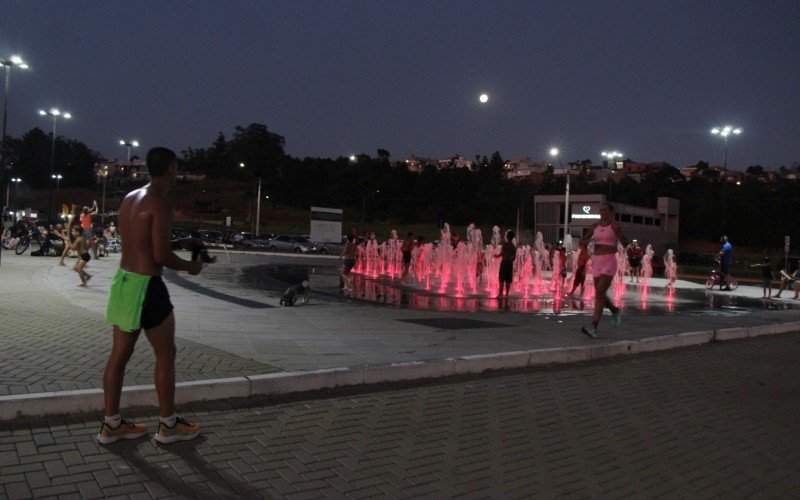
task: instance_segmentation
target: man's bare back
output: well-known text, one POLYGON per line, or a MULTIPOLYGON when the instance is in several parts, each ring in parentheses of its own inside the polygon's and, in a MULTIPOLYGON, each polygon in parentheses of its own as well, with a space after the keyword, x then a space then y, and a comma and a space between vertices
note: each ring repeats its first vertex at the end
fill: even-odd
POLYGON ((185 270, 192 274, 198 274, 203 267, 198 263, 190 263, 177 258, 173 255, 170 243, 170 230, 173 219, 172 208, 165 195, 151 183, 128 194, 120 207, 119 222, 119 230, 123 245, 120 267, 127 271, 145 275, 160 276, 164 266, 180 270, 185 270))

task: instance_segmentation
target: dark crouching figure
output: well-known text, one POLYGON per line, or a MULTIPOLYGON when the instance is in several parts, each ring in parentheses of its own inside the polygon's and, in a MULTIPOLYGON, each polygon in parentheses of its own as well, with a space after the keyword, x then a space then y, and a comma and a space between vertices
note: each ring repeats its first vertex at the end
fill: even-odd
POLYGON ((310 288, 308 281, 304 281, 287 289, 280 300, 280 305, 285 306, 293 306, 299 300, 306 305, 308 302, 308 291, 310 288))

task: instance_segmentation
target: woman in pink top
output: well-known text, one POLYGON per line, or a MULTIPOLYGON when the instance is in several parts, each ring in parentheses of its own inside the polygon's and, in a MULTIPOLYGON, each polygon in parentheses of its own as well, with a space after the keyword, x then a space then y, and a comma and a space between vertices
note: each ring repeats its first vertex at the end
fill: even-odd
POLYGON ((583 327, 582 332, 593 338, 596 338, 597 327, 604 308, 608 307, 612 314, 612 323, 617 327, 620 323, 621 310, 613 305, 613 301, 606 295, 617 269, 617 241, 621 241, 623 245, 627 246, 628 242, 619 224, 614 221, 614 207, 609 203, 603 203, 599 209, 601 218, 600 222, 593 224, 580 242, 585 245, 594 239, 594 252, 592 258, 592 268, 595 290, 595 302, 593 318, 591 324, 583 327))

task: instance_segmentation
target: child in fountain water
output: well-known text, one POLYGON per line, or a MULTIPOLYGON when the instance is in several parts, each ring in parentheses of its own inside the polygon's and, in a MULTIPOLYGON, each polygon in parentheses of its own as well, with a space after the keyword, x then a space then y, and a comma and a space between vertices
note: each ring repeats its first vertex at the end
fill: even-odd
POLYGON ((772 298, 771 293, 771 288, 773 276, 772 266, 771 266, 769 257, 764 257, 763 262, 751 265, 751 267, 757 267, 761 268, 762 274, 762 282, 763 298, 767 299, 772 298))
POLYGON ((567 297, 573 296, 579 285, 581 289, 578 297, 582 297, 584 293, 585 268, 589 258, 588 252, 586 244, 581 243, 579 246, 579 252, 577 266, 574 272, 574 278, 572 288, 568 294, 567 297))
POLYGON ((505 241, 502 243, 500 253, 496 254, 494 258, 502 258, 499 270, 499 282, 500 286, 498 295, 498 299, 503 297, 503 289, 505 284, 505 297, 507 298, 509 293, 511 284, 513 280, 513 266, 516 256, 517 249, 513 242, 515 234, 512 230, 508 230, 505 235, 505 241))
POLYGON ((357 248, 354 235, 352 233, 347 235, 345 245, 340 259, 343 259, 343 264, 341 272, 341 280, 343 291, 346 292, 350 291, 352 286, 352 280, 351 271, 355 264, 357 248))

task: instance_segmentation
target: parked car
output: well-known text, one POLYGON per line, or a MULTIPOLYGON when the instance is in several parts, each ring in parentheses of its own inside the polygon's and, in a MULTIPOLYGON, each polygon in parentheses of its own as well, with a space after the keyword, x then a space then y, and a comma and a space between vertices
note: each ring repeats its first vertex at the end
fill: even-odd
POLYGON ((242 245, 246 248, 255 249, 267 249, 269 245, 269 240, 275 235, 269 234, 263 234, 265 235, 260 235, 249 238, 242 241, 242 245))
POLYGON ((210 245, 214 246, 223 244, 223 233, 219 231, 203 229, 200 229, 192 231, 192 236, 201 239, 206 245, 210 245))
POLYGON ((182 228, 178 227, 172 227, 171 230, 171 239, 176 239, 185 238, 190 236, 190 232, 182 228))
POLYGON ((345 244, 346 240, 346 236, 342 236, 340 242, 323 242, 317 244, 319 253, 324 255, 328 254, 337 255, 341 255, 344 249, 345 244))
POLYGON ((291 235, 278 235, 268 241, 268 249, 271 251, 280 251, 302 253, 316 252, 318 247, 306 239, 291 235))
POLYGON ((243 231, 235 231, 229 230, 225 232, 225 237, 224 239, 226 243, 233 245, 239 244, 243 244, 244 240, 252 239, 253 235, 252 233, 243 231))

